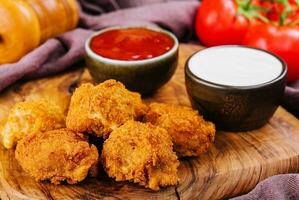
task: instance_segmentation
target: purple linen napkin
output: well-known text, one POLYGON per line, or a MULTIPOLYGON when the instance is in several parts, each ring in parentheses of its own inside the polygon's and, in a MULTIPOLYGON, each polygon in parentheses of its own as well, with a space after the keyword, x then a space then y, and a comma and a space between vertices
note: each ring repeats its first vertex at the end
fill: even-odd
POLYGON ((299 175, 297 174, 286 174, 284 175, 279 175, 273 176, 261 182, 256 186, 254 190, 253 190, 247 194, 239 197, 234 198, 231 200, 298 200, 299 198, 299 175))
POLYGON ((96 30, 111 26, 120 25, 145 25, 160 26, 173 32, 181 39, 192 32, 194 17, 199 2, 192 0, 177 1, 145 0, 91 0, 80 0, 79 2, 81 7, 79 27, 74 30, 57 37, 48 40, 33 51, 29 53, 16 63, 0 65, 0 91, 17 81, 24 78, 26 79, 42 77, 63 71, 84 58, 84 41, 96 30), (143 5, 138 7, 134 6, 143 5), (133 6, 134 8, 128 8, 133 6))
MULTIPOLYGON (((286 87, 283 101, 283 105, 288 111, 292 113, 298 118, 299 116, 299 80, 298 80, 293 83, 290 84, 286 87)), ((299 60, 298 61, 299 63, 299 60)))

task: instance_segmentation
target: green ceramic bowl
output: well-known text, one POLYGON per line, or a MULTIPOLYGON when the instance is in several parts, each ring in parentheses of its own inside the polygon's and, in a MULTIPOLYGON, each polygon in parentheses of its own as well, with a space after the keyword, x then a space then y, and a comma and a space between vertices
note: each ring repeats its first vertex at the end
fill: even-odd
POLYGON ((152 93, 158 89, 170 79, 176 70, 178 57, 178 51, 179 43, 176 37, 171 33, 167 31, 157 28, 149 27, 141 27, 152 30, 161 32, 167 35, 174 40, 174 45, 169 51, 164 54, 160 56, 149 59, 135 61, 131 61, 117 60, 106 58, 95 53, 91 50, 90 46, 90 42, 92 38, 96 36, 109 30, 119 29, 134 28, 141 28, 140 27, 114 27, 105 29, 97 32, 88 39, 85 44, 86 56, 86 63, 90 73, 94 80, 98 83, 102 82, 109 79, 115 79, 123 83, 129 90, 136 91, 144 95, 147 95, 152 93))
MULTIPOLYGON (((266 124, 273 114, 279 105, 283 95, 286 82, 287 72, 287 67, 284 61, 272 54, 268 52, 252 48, 237 46, 220 46, 206 49, 193 54, 186 63, 185 69, 186 87, 191 101, 194 107, 208 119, 214 122, 219 129, 229 131, 247 131, 259 128, 266 124), (190 60, 195 56, 205 53, 213 54, 216 50, 221 48, 225 51, 231 48, 234 48, 238 51, 244 49, 250 49, 259 55, 262 53, 266 53, 275 60, 276 59, 277 66, 280 65, 282 69, 277 71, 277 76, 273 79, 260 84, 245 86, 236 86, 220 84, 204 79, 190 70, 190 60)), ((227 67, 220 59, 220 64, 218 69, 227 67)), ((227 62, 229 63, 234 62, 235 57, 227 62)), ((248 61, 249 63, 253 62, 249 55, 248 61)), ((203 64, 198 59, 197 66, 203 64)), ((234 81, 234 73, 230 81, 234 81)), ((254 66, 259 70, 261 66, 254 66)), ((238 65, 242 65, 242 62, 238 62, 238 65)), ((222 78, 220 73, 218 79, 222 78)), ((211 62, 207 64, 211 67, 211 62)))

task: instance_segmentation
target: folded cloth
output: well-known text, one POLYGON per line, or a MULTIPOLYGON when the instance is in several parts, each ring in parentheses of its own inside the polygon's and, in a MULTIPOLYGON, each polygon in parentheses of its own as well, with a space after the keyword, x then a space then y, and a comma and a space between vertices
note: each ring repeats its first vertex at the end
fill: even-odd
POLYGON ((298 118, 299 116, 299 80, 295 81, 295 82, 290 84, 286 87, 285 92, 283 103, 283 105, 288 111, 292 113, 298 118))
POLYGON ((55 38, 50 39, 18 61, 17 63, 0 65, 0 91, 12 84, 21 79, 28 79, 41 77, 54 74, 63 71, 72 66, 79 61, 83 59, 84 55, 84 41, 96 30, 110 26, 121 25, 143 25, 160 26, 173 32, 181 39, 188 37, 188 34, 192 32, 194 17, 199 2, 194 0, 188 0, 180 1, 170 0, 166 1, 160 0, 80 0, 80 20, 78 28, 55 38))
POLYGON ((295 200, 299 199, 299 175, 297 174, 286 174, 284 175, 278 175, 268 178, 261 182, 256 186, 254 190, 253 190, 247 194, 239 197, 234 198, 231 200, 295 200))

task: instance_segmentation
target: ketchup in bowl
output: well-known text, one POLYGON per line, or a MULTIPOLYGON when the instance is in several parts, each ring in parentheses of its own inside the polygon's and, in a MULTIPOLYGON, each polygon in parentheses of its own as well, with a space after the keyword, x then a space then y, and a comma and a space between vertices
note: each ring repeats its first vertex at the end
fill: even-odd
POLYGON ((173 39, 164 33, 144 28, 129 28, 125 29, 119 29, 109 30, 96 36, 91 39, 90 43, 90 47, 92 51, 101 56, 107 58, 117 60, 125 60, 129 61, 138 60, 143 60, 153 58, 162 55, 171 50, 175 43, 173 39))
POLYGON ((177 67, 179 42, 175 35, 163 29, 155 27, 146 27, 133 26, 129 27, 111 27, 99 31, 90 36, 85 43, 86 57, 85 55, 86 66, 95 82, 100 83, 109 79, 114 79, 123 83, 129 90, 136 91, 144 95, 148 95, 153 93, 170 79, 174 73, 177 67))

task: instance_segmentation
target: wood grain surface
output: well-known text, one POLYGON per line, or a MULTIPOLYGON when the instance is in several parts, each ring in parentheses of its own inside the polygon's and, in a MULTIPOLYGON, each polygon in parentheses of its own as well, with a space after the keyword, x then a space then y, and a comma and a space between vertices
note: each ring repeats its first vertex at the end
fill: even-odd
MULTIPOLYGON (((268 124, 261 129, 249 132, 217 132, 215 143, 209 152, 199 158, 187 159, 182 160, 179 169, 180 182, 178 186, 166 188, 159 192, 155 192, 127 182, 115 182, 100 171, 98 178, 89 178, 76 185, 69 185, 65 184, 57 186, 44 182, 36 182, 24 172, 14 159, 14 150, 5 150, 0 144, 0 196, 1 200, 10 199, 126 199, 221 199, 243 194, 251 190, 258 182, 272 175, 299 171, 299 122, 296 118, 280 107, 268 124)), ((0 120, 5 117, 10 108, 17 102, 27 100, 43 98, 48 98, 60 105, 66 112, 71 94, 75 87, 82 83, 91 81, 89 74, 85 69, 76 69, 60 75, 24 83, 19 83, 11 87, 0 95, 0 120)), ((181 45, 180 52, 179 66, 174 77, 153 96, 145 99, 146 103, 155 101, 183 105, 190 105, 185 89, 183 68, 186 60, 190 55, 202 47, 194 45, 181 45)))

